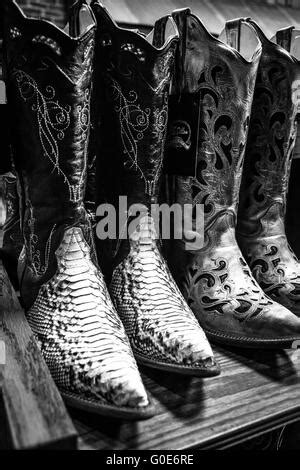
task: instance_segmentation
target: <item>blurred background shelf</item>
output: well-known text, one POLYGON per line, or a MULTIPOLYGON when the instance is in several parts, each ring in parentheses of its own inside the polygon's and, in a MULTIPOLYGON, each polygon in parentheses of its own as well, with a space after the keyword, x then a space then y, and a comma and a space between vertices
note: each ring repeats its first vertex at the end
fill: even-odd
POLYGON ((175 9, 189 7, 204 23, 210 32, 217 35, 220 33, 224 26, 225 21, 239 17, 251 17, 258 22, 268 37, 272 36, 276 30, 289 25, 300 26, 300 9, 291 8, 275 2, 270 3, 266 1, 252 0, 153 0, 149 1, 137 0, 103 0, 102 3, 107 7, 114 18, 119 22, 124 24, 143 25, 153 25, 156 19, 162 16, 169 14, 175 9))

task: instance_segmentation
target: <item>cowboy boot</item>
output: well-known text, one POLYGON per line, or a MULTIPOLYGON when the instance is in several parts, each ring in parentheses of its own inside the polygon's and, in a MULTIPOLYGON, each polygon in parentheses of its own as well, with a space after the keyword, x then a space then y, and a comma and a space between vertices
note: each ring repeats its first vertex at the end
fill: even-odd
POLYGON ((10 278, 16 290, 19 289, 17 271, 18 260, 23 247, 23 241, 20 224, 20 213, 17 177, 15 173, 9 173, 3 176, 3 180, 4 197, 6 208, 6 219, 3 228, 3 245, 0 251, 2 256, 10 278))
MULTIPOLYGON (((300 237, 299 239, 300 227, 299 215, 300 209, 300 188, 298 183, 300 168, 300 143, 299 120, 299 110, 298 108, 297 119, 297 133, 291 166, 287 198, 285 223, 287 238, 298 259, 300 256, 300 237)), ((287 50, 292 56, 299 60, 300 60, 300 51, 299 30, 297 30, 292 26, 279 30, 271 40, 287 50)))
MULTIPOLYGON (((23 240, 21 230, 19 198, 17 187, 17 175, 11 172, 3 177, 4 197, 6 204, 6 220, 3 229, 3 246, 0 250, 5 262, 9 276, 15 288, 19 290, 17 268, 18 264, 18 260, 22 250, 23 244, 23 240)), ((88 150, 87 175, 87 179, 85 193, 85 207, 91 221, 92 227, 95 227, 95 151, 88 150)), ((71 35, 75 37, 80 35, 80 28, 82 28, 82 22, 88 20, 87 12, 84 11, 80 2, 78 0, 69 10, 69 23, 68 28, 71 35)), ((89 139, 89 145, 91 146, 95 139, 89 139)), ((90 123, 91 131, 93 127, 90 123)), ((21 256, 25 256, 24 252, 21 256)))
MULTIPOLYGON (((94 117, 90 116, 90 123, 87 157, 87 174, 85 192, 84 200, 85 208, 89 217, 94 232, 95 232, 96 218, 95 214, 96 210, 96 153, 94 121, 94 117)), ((75 37, 79 36, 83 27, 88 27, 90 20, 89 8, 86 8, 87 4, 86 0, 77 0, 69 9, 69 23, 68 27, 71 35, 75 37)))
POLYGON ((3 33, 3 24, 2 17, 3 19, 2 3, 0 6, 0 118, 1 140, 1 148, 0 171, 0 175, 10 172, 12 170, 11 166, 11 162, 9 134, 7 115, 6 90, 5 82, 3 75, 3 39, 2 41, 3 33))
MULTIPOLYGON (((238 219, 238 242, 255 278, 267 295, 299 316, 300 312, 300 264, 289 245, 286 235, 284 221, 291 162, 296 135, 297 89, 300 77, 300 63, 282 48, 267 39, 257 24, 249 19, 239 19, 237 25, 248 24, 255 28, 262 44, 262 54, 257 76, 249 129, 249 135, 245 155, 245 163, 242 181, 238 219)), ((233 30, 230 22, 227 26, 228 31, 233 30)))
POLYGON ((173 15, 181 35, 176 70, 176 78, 172 92, 166 162, 166 172, 173 174, 170 194, 172 201, 181 204, 193 204, 195 213, 201 203, 204 211, 204 226, 195 231, 193 243, 174 240, 172 254, 169 258, 171 270, 187 301, 210 339, 225 344, 244 347, 284 347, 290 345, 293 340, 300 337, 300 324, 297 318, 285 308, 269 299, 256 282, 240 251, 235 236, 236 220, 245 146, 255 81, 260 55, 260 44, 254 29, 249 24, 243 27, 240 39, 243 55, 233 48, 211 36, 200 20, 187 9, 175 11, 173 15))
POLYGON ((17 186, 17 176, 14 170, 12 160, 12 151, 10 143, 11 139, 10 132, 8 114, 8 109, 6 95, 6 87, 3 74, 3 20, 4 16, 3 11, 3 4, 0 7, 0 124, 1 132, 1 153, 0 174, 4 174, 2 181, 3 196, 6 209, 5 218, 5 222, 3 228, 3 243, 0 249, 0 254, 4 261, 7 272, 12 283, 15 289, 19 290, 18 276, 17 272, 18 260, 23 246, 23 242, 20 223, 20 217, 19 196, 17 186))
POLYGON ((216 375, 219 371, 215 363, 210 345, 198 323, 179 291, 160 252, 151 205, 157 203, 161 172, 168 111, 168 96, 174 55, 178 37, 176 28, 172 19, 167 22, 163 39, 158 37, 155 31, 147 38, 133 31, 119 28, 106 11, 97 1, 92 6, 98 25, 95 58, 95 81, 96 93, 95 102, 99 104, 98 116, 100 141, 98 145, 97 164, 100 183, 97 187, 104 188, 104 195, 99 196, 99 201, 109 203, 120 212, 119 195, 126 196, 129 209, 124 225, 119 228, 120 236, 111 247, 110 293, 128 334, 134 354, 138 362, 152 367, 185 374, 204 376, 216 375), (128 222, 133 222, 131 208, 134 204, 144 208, 134 230, 130 230, 128 222), (123 239, 121 235, 128 232, 128 239, 123 239))
POLYGON ((144 388, 123 326, 112 303, 96 260, 91 228, 84 204, 90 112, 90 101, 95 25, 91 12, 89 26, 80 32, 79 37, 73 37, 49 22, 26 17, 15 3, 10 1, 6 3, 5 26, 6 70, 9 105, 13 118, 15 164, 21 189, 23 205, 21 221, 25 246, 25 253, 20 288, 29 323, 38 341, 47 364, 64 398, 71 405, 98 413, 129 418, 145 418, 153 414, 144 388))

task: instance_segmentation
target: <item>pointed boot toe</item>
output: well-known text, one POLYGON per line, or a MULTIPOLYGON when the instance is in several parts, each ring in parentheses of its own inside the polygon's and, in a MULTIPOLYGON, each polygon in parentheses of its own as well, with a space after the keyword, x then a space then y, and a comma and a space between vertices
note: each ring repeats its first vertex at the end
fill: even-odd
MULTIPOLYGON (((203 377, 211 377, 219 374, 220 370, 208 341, 201 327, 194 321, 188 322, 186 318, 181 322, 180 329, 175 328, 171 325, 167 325, 160 322, 151 323, 151 321, 142 324, 132 339, 131 344, 134 354, 138 363, 154 368, 187 375, 191 375, 203 377)), ((179 319, 183 312, 177 310, 172 314, 179 319)), ((152 314, 158 317, 162 315, 162 311, 154 310, 152 314)))
POLYGON ((114 308, 103 280, 103 276, 90 259, 90 248, 84 239, 81 228, 72 228, 65 231, 62 242, 56 252, 57 263, 58 267, 55 276, 41 287, 36 300, 27 313, 28 320, 41 348, 43 355, 55 381, 68 404, 99 414, 132 419, 141 419, 153 416, 154 410, 150 404, 144 387, 123 326, 114 308))
POLYGON ((264 305, 260 305, 253 314, 240 319, 236 316, 228 314, 222 320, 210 322, 212 324, 207 323, 204 329, 209 339, 215 342, 227 345, 248 348, 258 348, 275 349, 280 348, 287 349, 292 347, 294 342, 300 340, 300 319, 287 309, 281 305, 268 298, 268 303, 264 305))
POLYGON ((90 105, 96 25, 91 10, 85 2, 79 1, 70 13, 67 30, 63 31, 48 21, 28 18, 15 2, 5 2, 4 26, 3 30, 8 97, 8 101, 15 117, 14 128, 13 156, 21 191, 23 249, 18 266, 21 296, 29 323, 39 344, 45 360, 60 391, 68 404, 99 414, 132 419, 147 418, 154 414, 144 388, 123 326, 112 303, 96 258, 91 222, 85 206, 89 143, 91 123, 90 105), (84 25, 80 21, 82 7, 84 11, 84 25))
POLYGON ((134 355, 139 363, 155 368, 186 374, 208 377, 219 374, 219 368, 214 358, 212 350, 202 329, 183 297, 175 283, 153 239, 145 237, 146 229, 140 232, 142 236, 135 235, 130 242, 131 249, 124 261, 115 269, 110 286, 111 295, 129 337, 134 355))
MULTIPOLYGON (((97 142, 98 160, 97 182, 99 215, 108 202, 119 214, 118 233, 114 230, 102 238, 103 219, 97 225, 99 244, 99 252, 107 254, 107 266, 102 268, 110 282, 111 297, 124 325, 137 361, 148 366, 181 373, 205 376, 216 375, 218 371, 205 335, 190 309, 179 292, 159 250, 159 228, 155 226, 152 210, 159 200, 168 118, 168 101, 178 38, 178 31, 174 21, 170 16, 162 25, 159 20, 147 39, 140 34, 123 28, 122 33, 105 8, 98 2, 93 2, 92 7, 99 26, 96 37, 95 84, 95 100, 98 104, 97 135, 102 137, 97 142), (135 219, 135 207, 141 208, 142 218, 135 219), (158 236, 154 234, 156 227, 158 236)), ((98 257, 103 263, 103 256, 98 257)))
MULTIPOLYGON (((298 319, 268 296, 256 281, 240 250, 236 237, 236 227, 240 193, 242 203, 240 214, 248 222, 254 212, 257 217, 257 224, 252 232, 250 224, 246 225, 246 233, 259 233, 258 229, 263 223, 262 212, 256 208, 264 208, 266 203, 278 201, 279 196, 276 188, 286 184, 286 178, 282 178, 279 168, 274 172, 273 153, 277 157, 282 153, 276 150, 269 151, 269 144, 265 145, 259 163, 257 159, 257 148, 253 144, 255 135, 250 133, 248 145, 252 151, 251 160, 256 181, 249 203, 248 195, 253 181, 247 179, 240 192, 241 179, 249 173, 249 164, 243 167, 245 149, 253 111, 252 100, 256 101, 255 88, 261 79, 264 96, 257 109, 258 115, 265 119, 264 99, 269 101, 271 109, 273 102, 266 91, 265 74, 258 75, 262 51, 261 34, 251 21, 241 19, 228 22, 226 27, 229 31, 221 33, 218 42, 210 35, 201 21, 186 8, 172 13, 180 34, 180 45, 176 70, 177 79, 170 99, 169 132, 165 166, 168 174, 168 187, 166 192, 169 205, 177 203, 183 207, 190 203, 194 209, 193 229, 202 243, 192 246, 174 238, 170 244, 168 260, 171 271, 185 298, 209 339, 222 344, 248 348, 253 347, 289 347, 298 336, 298 319), (197 149, 191 154, 196 157, 187 169, 188 154, 186 150, 187 137, 183 141, 183 135, 188 136, 197 149), (204 210, 204 220, 198 224, 196 208, 201 204, 204 210), (272 176, 276 184, 269 194, 261 188, 268 185, 272 176), (233 49, 240 45, 242 53, 233 49), (260 166, 267 161, 266 167, 260 166)), ((279 250, 270 247, 263 260, 257 260, 256 269, 260 272, 265 272, 269 265, 280 267, 278 275, 283 276, 282 266, 277 254, 279 250)), ((258 127, 262 133, 256 143, 265 143, 265 123, 258 124, 258 116, 253 127, 254 131, 258 127)), ((273 227, 278 217, 274 214, 266 219, 266 227, 273 227)), ((271 71, 269 77, 277 83, 277 74, 271 77, 271 71)), ((262 97, 262 89, 256 96, 262 97)), ((273 68, 268 61, 269 71, 273 68)), ((274 123, 274 134, 277 128, 274 123)))
POLYGON ((280 342, 282 343, 282 347, 287 348, 292 347, 292 342, 300 340, 300 319, 295 316, 291 311, 279 304, 274 301, 272 307, 269 311, 265 316, 265 327, 262 322, 262 331, 265 331, 265 337, 269 342, 274 341, 276 344, 280 342))

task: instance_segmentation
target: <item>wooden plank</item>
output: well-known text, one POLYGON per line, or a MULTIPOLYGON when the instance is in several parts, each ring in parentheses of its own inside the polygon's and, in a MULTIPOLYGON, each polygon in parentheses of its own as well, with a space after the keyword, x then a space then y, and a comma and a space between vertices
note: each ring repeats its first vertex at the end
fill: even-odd
POLYGON ((80 436, 80 449, 142 449, 173 450, 229 448, 286 425, 300 420, 300 355, 291 350, 279 351, 252 351, 214 347, 215 352, 222 368, 221 376, 208 379, 192 378, 143 369, 143 380, 156 405, 158 415, 147 421, 132 423, 86 416, 80 412, 73 413, 73 420, 80 436))
POLYGON ((60 395, 55 385, 35 340, 0 259, 0 364, 0 390, 1 394, 0 405, 0 446, 5 447, 9 446, 15 449, 46 448, 56 448, 75 449, 77 444, 77 434, 60 395))

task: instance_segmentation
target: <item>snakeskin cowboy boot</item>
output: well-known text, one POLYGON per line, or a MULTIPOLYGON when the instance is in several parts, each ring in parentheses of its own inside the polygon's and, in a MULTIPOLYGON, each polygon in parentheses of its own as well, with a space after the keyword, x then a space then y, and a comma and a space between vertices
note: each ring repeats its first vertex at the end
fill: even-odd
POLYGON ((23 247, 23 239, 20 224, 20 217, 19 196, 17 186, 17 176, 12 173, 7 173, 3 178, 4 197, 6 208, 6 219, 3 228, 3 245, 0 251, 6 267, 9 276, 15 288, 19 289, 17 271, 18 260, 23 247))
MULTIPOLYGON (((95 80, 96 96, 94 101, 99 105, 98 115, 99 127, 97 133, 100 137, 98 144, 97 165, 98 188, 103 189, 98 201, 109 203, 121 213, 122 209, 119 196, 126 196, 129 209, 125 216, 124 224, 120 226, 120 237, 111 241, 110 260, 112 268, 107 274, 110 279, 110 290, 112 298, 130 339, 132 348, 137 361, 151 367, 176 372, 201 376, 216 375, 219 371, 213 357, 212 351, 203 331, 179 291, 160 252, 150 205, 157 203, 168 112, 168 97, 174 53, 178 38, 176 27, 172 19, 168 22, 163 40, 156 37, 155 31, 147 38, 136 32, 120 28, 116 25, 107 12, 97 1, 92 6, 98 25, 95 58, 95 80), (134 221, 130 209, 134 203, 144 208, 134 230, 129 229, 130 223, 134 221), (125 232, 128 238, 121 238, 125 232)), ((101 259, 104 248, 100 244, 101 259)))
POLYGON ((282 48, 267 39, 259 27, 249 19, 240 19, 233 25, 227 24, 227 31, 234 31, 245 23, 255 28, 262 44, 262 54, 257 76, 250 123, 248 142, 245 153, 245 163, 242 181, 238 219, 238 242, 255 278, 267 295, 300 316, 300 264, 289 245, 286 237, 284 219, 291 162, 296 135, 297 94, 300 81, 300 63, 282 48))
POLYGON ((242 53, 211 36, 200 20, 187 9, 173 12, 181 37, 174 85, 170 102, 170 116, 166 157, 166 172, 170 183, 169 197, 171 203, 192 204, 194 208, 194 223, 196 223, 197 208, 202 206, 204 213, 204 227, 195 227, 193 244, 178 240, 174 240, 169 263, 172 272, 186 299, 210 339, 225 344, 244 347, 286 347, 295 339, 300 337, 300 323, 292 313, 266 296, 254 279, 239 249, 235 235, 236 220, 245 146, 255 82, 260 56, 260 44, 255 30, 249 24, 243 27, 240 40, 242 53), (205 231, 201 237, 201 228, 205 231))
POLYGON ((20 288, 29 323, 38 341, 47 364, 63 396, 70 405, 98 413, 135 419, 148 417, 153 414, 143 385, 123 326, 112 303, 101 272, 97 264, 90 222, 83 203, 84 199, 87 161, 87 146, 90 122, 90 99, 95 30, 95 24, 90 11, 90 25, 79 33, 79 37, 73 37, 49 22, 26 17, 15 3, 7 0, 5 18, 6 74, 9 106, 13 119, 15 165, 20 183, 23 204, 22 215, 22 228, 25 247, 20 288))

